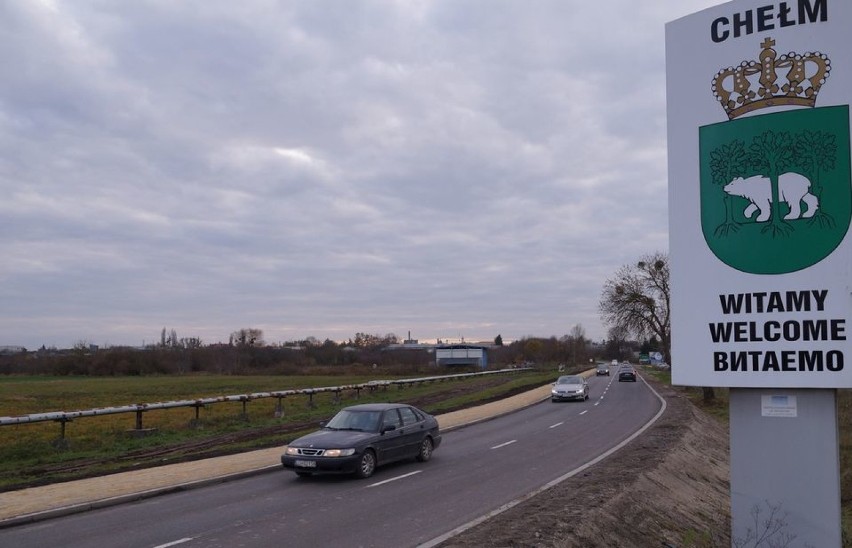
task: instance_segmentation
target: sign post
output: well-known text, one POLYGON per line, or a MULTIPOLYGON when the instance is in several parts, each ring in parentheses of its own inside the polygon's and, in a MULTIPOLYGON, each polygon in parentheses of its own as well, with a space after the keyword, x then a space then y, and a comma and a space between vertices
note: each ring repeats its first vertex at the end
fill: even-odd
POLYGON ((850 174, 850 105, 852 94, 852 2, 841 0, 735 0, 671 22, 666 26, 670 249, 672 292, 672 382, 677 385, 730 387, 732 540, 748 547, 764 534, 781 543, 795 539, 796 545, 841 546, 836 389, 852 387, 852 351, 848 331, 852 310, 852 238, 848 235, 852 213, 852 178, 850 174))

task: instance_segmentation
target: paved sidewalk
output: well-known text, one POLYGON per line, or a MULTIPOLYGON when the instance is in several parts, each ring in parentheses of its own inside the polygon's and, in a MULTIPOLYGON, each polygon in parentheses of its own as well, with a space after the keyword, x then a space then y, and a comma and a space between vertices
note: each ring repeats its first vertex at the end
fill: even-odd
MULTIPOLYGON (((184 490, 283 468, 280 463, 281 447, 244 453, 169 465, 50 485, 0 493, 0 527, 15 525, 145 498, 172 491, 184 490)), ((491 418, 529 406, 549 398, 550 384, 509 398, 472 408, 437 416, 442 431, 449 430, 491 418)))

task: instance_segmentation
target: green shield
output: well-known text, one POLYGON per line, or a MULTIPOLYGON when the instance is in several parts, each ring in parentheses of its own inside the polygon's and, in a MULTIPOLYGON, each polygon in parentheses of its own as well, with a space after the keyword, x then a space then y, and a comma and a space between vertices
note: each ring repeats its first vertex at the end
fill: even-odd
POLYGON ((782 112, 750 117, 706 126, 699 128, 701 224, 705 240, 716 257, 733 269, 754 274, 782 274, 798 271, 814 265, 830 255, 845 238, 852 216, 852 185, 850 175, 850 138, 848 105, 782 112))

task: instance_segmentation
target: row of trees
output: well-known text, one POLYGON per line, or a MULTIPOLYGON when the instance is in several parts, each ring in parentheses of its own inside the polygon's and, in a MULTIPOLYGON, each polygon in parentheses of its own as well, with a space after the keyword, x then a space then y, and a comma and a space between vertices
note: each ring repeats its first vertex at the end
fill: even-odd
MULTIPOLYGON (((136 375, 205 373, 224 374, 290 374, 320 372, 334 372, 347 373, 361 367, 372 370, 374 365, 385 370, 417 372, 434 367, 435 355, 424 348, 407 348, 403 345, 393 346, 395 339, 391 336, 367 336, 360 334, 344 343, 327 340, 321 342, 313 338, 274 346, 257 344, 262 338, 261 330, 246 330, 245 336, 235 336, 229 344, 185 345, 168 330, 159 343, 144 349, 121 347, 98 349, 82 345, 67 351, 39 351, 0 355, 0 374, 91 375, 136 375)), ((494 344, 487 350, 490 367, 500 368, 522 363, 583 365, 594 359, 625 359, 636 349, 635 343, 601 345, 589 342, 581 326, 576 326, 569 335, 548 338, 526 337, 504 345, 494 344)))
MULTIPOLYGON (((372 335, 358 333, 347 341, 339 343, 328 339, 321 341, 313 337, 276 345, 264 344, 262 329, 250 328, 237 330, 229 338, 229 342, 205 345, 197 338, 179 338, 175 330, 163 328, 159 342, 144 349, 124 347, 99 349, 82 343, 67 351, 50 351, 46 349, 0 356, 0 374, 97 375, 134 375, 203 373, 228 374, 280 374, 317 372, 317 367, 326 367, 325 371, 349 372, 359 367, 417 371, 434 367, 435 355, 427 350, 399 345, 396 335, 372 335)), ((599 359, 628 359, 637 353, 661 349, 655 336, 641 344, 625 338, 613 338, 603 343, 592 342, 586 336, 584 328, 578 324, 565 336, 544 338, 528 336, 504 345, 501 335, 497 335, 488 351, 488 360, 491 367, 498 368, 530 362, 547 366, 561 364, 580 366, 599 359)))

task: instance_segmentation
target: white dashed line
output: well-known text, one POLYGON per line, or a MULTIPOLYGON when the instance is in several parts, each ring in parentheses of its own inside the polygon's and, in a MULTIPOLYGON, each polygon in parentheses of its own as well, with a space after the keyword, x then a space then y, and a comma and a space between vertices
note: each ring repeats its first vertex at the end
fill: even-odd
POLYGON ((504 447, 517 442, 517 440, 512 440, 507 442, 491 447, 491 449, 496 449, 504 447))
POLYGON ((559 422, 555 424, 554 424, 549 427, 550 429, 555 428, 565 423, 563 422, 559 422))
POLYGON ((419 471, 414 471, 407 474, 402 475, 369 485, 366 487, 374 487, 378 486, 409 477, 422 472, 421 470, 417 470, 419 471))
POLYGON ((586 414, 588 411, 589 410, 585 410, 581 412, 578 414, 582 415, 586 414))
POLYGON ((189 537, 187 537, 164 544, 159 545, 154 547, 155 548, 166 548, 184 543, 193 540, 193 538, 189 537))

